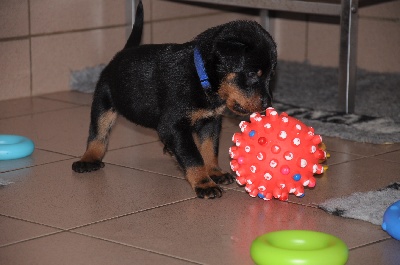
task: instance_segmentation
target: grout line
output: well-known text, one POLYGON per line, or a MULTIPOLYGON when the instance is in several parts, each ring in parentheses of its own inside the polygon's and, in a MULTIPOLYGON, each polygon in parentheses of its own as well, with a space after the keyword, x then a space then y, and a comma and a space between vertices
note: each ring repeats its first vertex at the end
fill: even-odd
MULTIPOLYGON (((86 105, 77 105, 73 106, 56 109, 54 109, 43 111, 33 112, 25 114, 15 115, 17 116, 12 116, 8 117, 0 118, 0 120, 6 120, 16 118, 24 117, 29 116, 46 113, 53 112, 55 112, 65 110, 69 110, 78 108, 83 107, 89 107, 90 109, 90 106, 86 105)), ((69 103, 72 105, 73 105, 73 103, 69 103)), ((31 100, 33 99, 32 97, 31 100)))
POLYGON ((399 162, 394 161, 381 158, 377 157, 379 156, 393 153, 400 151, 400 147, 399 145, 399 149, 395 150, 392 150, 387 152, 379 153, 369 156, 371 158, 375 158, 379 160, 387 161, 388 162, 399 163, 400 161, 399 159, 399 162))
POLYGON ((387 237, 383 239, 382 239, 372 242, 364 244, 350 248, 349 247, 349 251, 350 251, 363 248, 369 246, 380 243, 386 241, 390 240, 391 238, 392 237, 387 237))
MULTIPOLYGON (((105 30, 110 29, 131 26, 127 23, 121 23, 123 24, 103 25, 105 26, 92 27, 76 29, 57 31, 46 33, 41 33, 31 34, 30 29, 30 23, 29 26, 29 31, 28 35, 23 35, 14 37, 10 37, 0 38, 0 42, 11 41, 22 40, 29 39, 37 37, 51 36, 65 34, 85 32, 97 30, 105 30)), ((205 14, 189 16, 184 16, 171 18, 157 19, 143 22, 146 24, 150 24, 151 28, 153 23, 158 23, 172 21, 189 19, 191 18, 208 17, 222 14, 227 12, 221 11, 212 12, 205 14)))
POLYGON ((151 207, 135 211, 128 213, 123 214, 115 216, 100 220, 85 224, 70 228, 64 230, 71 232, 71 230, 74 230, 89 226, 108 221, 113 220, 132 215, 148 211, 160 208, 166 206, 172 205, 195 199, 198 197, 190 197, 185 199, 184 199, 167 203, 151 207))
POLYGON ((308 57, 309 55, 308 51, 309 45, 309 31, 310 19, 310 15, 308 14, 306 14, 305 25, 305 42, 304 59, 305 63, 308 63, 310 61, 308 57))
POLYGON ((0 213, 0 217, 1 216, 16 220, 26 222, 28 223, 37 225, 58 230, 58 231, 46 233, 41 235, 32 237, 30 238, 19 240, 1 245, 0 244, 0 248, 1 248, 17 244, 45 237, 60 233, 65 232, 66 232, 66 230, 58 227, 56 227, 49 225, 25 219, 0 213))
POLYGON ((96 236, 87 234, 80 232, 72 231, 68 231, 71 233, 72 233, 87 237, 104 241, 132 248, 143 251, 149 252, 151 253, 160 255, 188 262, 196 264, 204 264, 192 260, 176 256, 157 251, 141 247, 122 242, 96 236))
MULTIPOLYGON (((293 201, 290 200, 290 196, 288 201, 280 201, 274 198, 269 201, 273 202, 271 201, 276 201, 282 203, 287 203, 294 204, 294 205, 306 207, 315 209, 319 209, 319 207, 315 204, 307 204, 299 202, 293 201)), ((235 192, 247 193, 244 189, 242 190, 236 189, 238 188, 232 188, 228 190, 230 190, 237 191, 235 192)), ((253 198, 256 199, 258 198, 253 198)))
MULTIPOLYGON (((160 142, 160 140, 153 140, 155 141, 146 142, 138 144, 129 145, 129 146, 120 147, 112 149, 108 149, 108 151, 113 151, 125 149, 129 148, 134 147, 150 144, 158 142, 160 142)), ((137 125, 134 123, 133 123, 133 124, 137 125)))
POLYGON ((56 162, 63 161, 79 157, 79 156, 72 155, 70 154, 66 154, 64 153, 51 150, 49 150, 42 148, 35 148, 35 149, 43 151, 52 153, 66 156, 69 156, 69 158, 62 159, 57 161, 52 162, 48 162, 49 164, 52 163, 56 162))
MULTIPOLYGON (((150 1, 149 6, 150 4, 150 23, 149 21, 150 27, 150 43, 153 44, 154 42, 153 31, 154 33, 153 17, 153 1, 150 1)), ((143 38, 142 39, 143 41, 143 38)))
POLYGON ((194 18, 198 18, 215 16, 228 13, 232 13, 233 12, 219 11, 215 11, 204 14, 192 15, 182 16, 169 18, 155 19, 147 22, 150 23, 157 23, 174 21, 185 20, 194 18))
POLYGON ((9 41, 22 40, 29 39, 37 37, 52 36, 64 34, 76 33, 92 31, 97 30, 103 30, 117 28, 121 27, 125 27, 128 25, 126 24, 113 24, 115 25, 110 25, 104 26, 94 27, 79 29, 66 30, 62 31, 57 31, 49 33, 44 33, 30 34, 30 32, 29 31, 29 35, 24 35, 16 37, 14 37, 0 38, 0 42, 9 41))
POLYGON ((62 231, 50 232, 52 233, 43 234, 39 236, 30 238, 17 241, 9 243, 2 245, 0 245, 0 248, 7 247, 9 246, 18 244, 26 242, 31 241, 42 238, 50 236, 61 233, 66 232, 61 230, 62 231))
MULTIPOLYGON (((30 81, 30 87, 29 85, 30 91, 30 96, 32 99, 33 93, 33 82, 32 63, 32 42, 31 37, 28 38, 29 48, 29 67, 30 73, 29 77, 30 81)), ((30 37, 31 35, 31 15, 30 17, 31 7, 30 0, 27 1, 28 7, 28 33, 30 37)))
POLYGON ((348 160, 341 162, 333 163, 329 163, 329 162, 328 160, 327 164, 330 169, 331 166, 335 166, 345 164, 347 163, 356 161, 361 160, 369 157, 365 157, 363 156, 361 157, 360 157, 348 160))
POLYGON ((66 231, 66 230, 62 228, 49 225, 41 223, 40 223, 26 219, 21 218, 5 214, 0 213, 0 216, 6 217, 17 220, 27 222, 33 224, 44 226, 50 228, 56 229, 62 231, 66 231))
MULTIPOLYGON (((364 156, 356 155, 360 157, 356 158, 340 162, 333 163, 329 163, 329 157, 326 161, 326 165, 330 168, 333 166, 335 166, 342 165, 347 163, 356 161, 364 159, 369 157, 365 156, 364 156)), ((337 153, 347 154, 349 153, 338 152, 334 151, 337 153)), ((356 154, 351 154, 354 155, 356 154)), ((329 151, 328 152, 329 154, 329 151)))
MULTIPOLYGON (((180 200, 159 205, 147 208, 132 212, 115 216, 108 218, 96 221, 78 226, 70 228, 61 228, 28 220, 16 217, 3 214, 0 213, 0 216, 2 216, 26 222, 33 224, 44 226, 50 228, 60 230, 57 231, 30 238, 9 243, 8 244, 0 245, 0 248, 20 243, 33 240, 44 237, 64 232, 69 232, 79 234, 81 232, 71 231, 81 228, 108 221, 140 213, 160 208, 166 206, 172 205, 183 202, 195 199, 198 197, 192 197, 184 199, 180 200)), ((119 243, 118 241, 113 243, 119 243)))
POLYGON ((185 180, 185 178, 184 177, 180 177, 163 173, 149 170, 145 169, 144 169, 122 165, 114 163, 104 162, 107 165, 111 165, 133 170, 142 172, 155 174, 163 176, 170 177, 181 180, 185 180))
MULTIPOLYGON (((45 94, 34 96, 41 99, 53 101, 58 102, 72 104, 78 106, 86 106, 90 107, 91 103, 86 104, 84 103, 79 103, 66 100, 59 99, 55 99, 50 97, 48 97, 45 95, 53 94, 55 93, 47 93, 49 94, 45 94)), ((58 91, 61 92, 74 92, 73 90, 69 90, 67 91, 58 91)), ((85 93, 78 92, 78 93, 85 94, 87 94, 85 93)), ((93 93, 87 93, 88 94, 92 94, 93 96, 93 93)))
MULTIPOLYGON (((66 161, 71 160, 77 157, 70 157, 54 161, 37 164, 24 167, 17 168, 9 170, 1 171, 0 172, 1 173, 8 173, 25 169, 27 169, 42 166, 51 164, 66 161)), ((50 152, 58 154, 62 154, 60 153, 49 151, 50 152)), ((42 150, 42 149, 35 148, 35 149, 42 150)), ((69 156, 71 155, 66 155, 69 156)), ((64 153, 63 155, 65 155, 64 153)))
POLYGON ((378 21, 392 22, 396 23, 400 23, 400 19, 398 18, 390 18, 380 17, 368 15, 360 15, 359 19, 378 21))

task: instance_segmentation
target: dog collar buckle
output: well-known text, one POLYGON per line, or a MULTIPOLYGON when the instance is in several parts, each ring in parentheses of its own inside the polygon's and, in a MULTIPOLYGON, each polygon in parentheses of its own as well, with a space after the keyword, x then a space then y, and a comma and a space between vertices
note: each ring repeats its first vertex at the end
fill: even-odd
POLYGON ((211 88, 211 84, 210 84, 208 76, 205 70, 204 63, 202 57, 198 48, 196 47, 195 46, 194 53, 194 61, 196 69, 198 75, 202 86, 204 90, 207 90, 211 88))

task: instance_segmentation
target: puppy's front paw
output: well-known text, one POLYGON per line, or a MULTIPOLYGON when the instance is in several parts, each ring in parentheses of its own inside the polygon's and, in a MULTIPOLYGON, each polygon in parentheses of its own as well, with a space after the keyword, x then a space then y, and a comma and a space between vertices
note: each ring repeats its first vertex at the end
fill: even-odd
POLYGON ((220 184, 225 184, 223 185, 231 184, 235 181, 235 177, 232 174, 228 173, 223 173, 219 174, 211 175, 210 177, 215 183, 220 184))
POLYGON ((73 163, 72 166, 73 171, 80 173, 95 171, 99 169, 104 167, 104 163, 100 161, 91 162, 77 161, 73 163))
POLYGON ((199 187, 195 187, 195 191, 198 198, 212 199, 221 197, 224 190, 217 185, 211 180, 210 180, 214 185, 199 187))
POLYGON ((196 193, 197 197, 200 198, 212 199, 222 197, 223 189, 218 186, 208 175, 204 167, 193 167, 187 169, 186 176, 193 189, 196 193))

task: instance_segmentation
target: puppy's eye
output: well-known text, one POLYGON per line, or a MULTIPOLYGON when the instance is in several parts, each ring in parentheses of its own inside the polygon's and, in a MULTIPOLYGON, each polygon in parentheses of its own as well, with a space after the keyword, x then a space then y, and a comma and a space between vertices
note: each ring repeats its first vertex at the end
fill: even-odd
POLYGON ((253 78, 257 76, 257 73, 255 72, 250 72, 246 75, 250 78, 253 78))
POLYGON ((249 78, 252 78, 261 77, 263 73, 262 70, 258 70, 257 72, 250 72, 247 74, 249 78))

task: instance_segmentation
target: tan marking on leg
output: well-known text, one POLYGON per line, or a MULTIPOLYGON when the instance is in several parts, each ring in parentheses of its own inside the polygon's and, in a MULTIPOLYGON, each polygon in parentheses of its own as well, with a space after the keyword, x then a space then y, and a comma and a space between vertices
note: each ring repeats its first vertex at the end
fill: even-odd
POLYGON ((201 143, 199 149, 203 159, 205 166, 206 171, 209 177, 210 176, 221 176, 227 173, 227 172, 222 171, 219 166, 218 159, 218 158, 214 152, 214 146, 212 138, 208 138, 201 143))
POLYGON ((210 118, 213 117, 218 116, 222 114, 226 107, 224 105, 213 110, 199 109, 194 111, 189 114, 191 123, 191 125, 193 125, 198 121, 202 119, 210 118))
POLYGON ((190 167, 186 169, 186 177, 192 188, 196 193, 198 197, 203 198, 217 198, 222 196, 223 190, 208 176, 206 172, 205 167, 199 166, 201 167, 190 167))
POLYGON ((209 178, 205 168, 200 166, 198 167, 190 167, 186 169, 186 177, 193 189, 200 187, 201 188, 205 187, 216 186, 216 184, 209 178))
POLYGON ((210 117, 214 114, 211 111, 203 109, 198 109, 200 110, 192 111, 190 115, 191 125, 193 125, 198 121, 202 119, 208 117, 210 117))
POLYGON ((80 161, 85 162, 92 162, 101 161, 103 158, 105 154, 106 150, 106 145, 101 141, 95 140, 89 143, 86 151, 80 161))
POLYGON ((108 111, 106 112, 100 116, 99 120, 98 137, 97 135, 96 139, 103 139, 108 138, 108 135, 111 128, 114 124, 115 121, 117 117, 117 113, 113 111, 108 111))
POLYGON ((200 147, 199 149, 204 161, 207 172, 208 171, 212 168, 218 167, 218 159, 214 153, 214 147, 212 138, 207 138, 209 139, 205 139, 200 145, 200 147))
POLYGON ((91 162, 102 161, 107 149, 108 143, 108 137, 111 129, 117 117, 117 113, 113 111, 107 111, 99 117, 98 124, 98 133, 95 139, 88 143, 86 151, 80 161, 85 162, 91 162))

